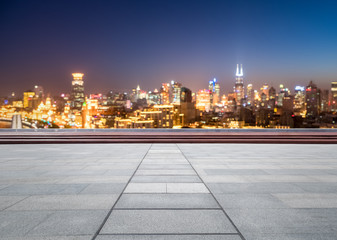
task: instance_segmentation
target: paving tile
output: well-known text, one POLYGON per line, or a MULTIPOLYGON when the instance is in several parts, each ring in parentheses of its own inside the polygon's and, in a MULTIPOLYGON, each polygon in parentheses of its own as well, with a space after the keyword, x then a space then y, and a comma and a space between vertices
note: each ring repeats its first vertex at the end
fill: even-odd
POLYGON ((135 175, 137 176, 144 175, 171 175, 175 176, 182 175, 196 175, 196 172, 192 169, 188 170, 182 169, 184 170, 178 169, 180 170, 161 170, 155 169, 157 170, 138 170, 135 175))
POLYGON ((114 208, 219 208, 219 206, 214 199, 211 194, 123 194, 114 208))
POLYGON ((134 168, 128 169, 110 169, 106 171, 105 170, 104 176, 127 176, 131 177, 133 174, 135 170, 135 166, 134 168))
POLYGON ((167 193, 209 193, 208 189, 206 187, 203 183, 167 183, 167 193))
POLYGON ((126 184, 122 183, 92 183, 94 184, 89 184, 86 188, 81 191, 80 194, 120 194, 123 190, 126 184))
POLYGON ((175 165, 180 164, 186 165, 187 163, 186 159, 158 159, 160 158, 154 159, 147 159, 147 158, 143 160, 143 163, 146 164, 166 164, 170 165, 175 164, 175 165))
POLYGON ((166 193, 167 191, 166 187, 167 189, 166 183, 129 183, 124 192, 125 193, 166 193))
POLYGON ((168 149, 155 149, 151 148, 148 152, 150 154, 156 154, 154 153, 161 154, 169 154, 176 153, 181 154, 181 151, 180 150, 176 148, 168 149))
POLYGON ((282 233, 278 234, 266 233, 262 234, 246 232, 244 233, 245 235, 247 240, 297 240, 336 240, 336 236, 335 234, 327 233, 313 233, 307 234, 303 233, 297 234, 290 234, 282 233))
POLYGON ((176 183, 174 182, 185 183, 192 182, 199 183, 201 182, 200 178, 197 176, 169 176, 165 175, 167 176, 134 176, 131 180, 131 182, 142 182, 147 183, 145 182, 154 183, 176 183))
POLYGON ((29 197, 7 209, 8 210, 22 211, 23 210, 56 210, 89 209, 110 209, 113 205, 117 199, 119 195, 117 194, 111 194, 107 195, 103 194, 96 195, 55 195, 33 196, 29 197))
POLYGON ((283 202, 287 205, 293 208, 337 208, 337 194, 333 194, 315 193, 317 194, 309 193, 301 193, 297 194, 291 193, 284 193, 280 194, 273 194, 273 197, 274 196, 283 202))
POLYGON ((18 237, 23 236, 30 230, 45 220, 48 216, 52 214, 52 212, 46 211, 26 211, 22 212, 10 211, 2 211, 0 214, 0 239, 6 239, 10 237, 18 237))
POLYGON ((121 236, 115 235, 100 235, 95 239, 98 240, 241 240, 241 237, 237 235, 125 235, 121 236))
POLYGON ((269 208, 288 208, 289 206, 287 205, 272 194, 254 194, 239 193, 235 194, 215 194, 215 197, 223 208, 225 209, 232 208, 251 208, 255 209, 262 208, 264 209, 269 208))
POLYGON ((271 169, 267 170, 263 170, 266 172, 273 175, 323 175, 324 173, 324 171, 316 169, 271 169))
POLYGON ((337 183, 318 182, 316 183, 296 183, 296 186, 300 187, 304 192, 313 193, 336 193, 337 191, 337 183))
POLYGON ((265 170, 252 169, 205 169, 206 174, 211 175, 262 175, 269 174, 264 171, 265 170))
POLYGON ((131 176, 75 176, 71 176, 64 178, 60 179, 57 183, 72 184, 79 184, 84 183, 82 184, 101 183, 125 183, 125 184, 129 181, 130 177, 131 176))
POLYGON ((79 235, 93 235, 97 230, 108 212, 108 210, 73 210, 71 211, 59 211, 55 212, 40 224, 31 230, 26 236, 56 236, 79 235))
POLYGON ((102 230, 100 234, 123 233, 142 233, 146 234, 157 233, 203 233, 236 233, 234 228, 221 210, 164 210, 114 210, 102 230))
POLYGON ((26 198, 28 196, 0 196, 0 211, 5 209, 26 198))
POLYGON ((169 170, 192 169, 191 165, 189 164, 146 164, 142 163, 139 168, 139 170, 151 170, 155 169, 162 170, 169 170))
POLYGON ((278 174, 280 175, 245 175, 245 178, 249 180, 249 182, 256 183, 260 182, 273 183, 283 183, 281 182, 288 183, 307 182, 315 182, 319 181, 317 180, 311 175, 306 175, 308 176, 302 175, 284 175, 278 174))
POLYGON ((243 234, 245 235, 245 232, 258 234, 271 233, 283 234, 292 233, 302 234, 317 233, 336 233, 337 225, 337 209, 293 209, 289 208, 285 209, 261 209, 226 209, 226 212, 243 234))
POLYGON ((87 184, 16 184, 8 187, 4 189, 0 190, 0 196, 13 196, 18 195, 22 196, 33 195, 41 195, 70 194, 76 194, 78 193, 88 186, 87 184))
POLYGON ((250 179, 243 175, 206 175, 201 175, 201 177, 205 183, 250 183, 251 181, 250 179))
POLYGON ((304 190, 296 184, 284 183, 207 183, 208 187, 209 187, 211 192, 216 193, 300 193, 304 192, 304 190))
POLYGON ((81 236, 42 236, 44 237, 35 236, 31 237, 33 236, 15 237, 9 237, 5 239, 8 240, 91 240, 92 238, 92 236, 90 235, 86 235, 81 236))

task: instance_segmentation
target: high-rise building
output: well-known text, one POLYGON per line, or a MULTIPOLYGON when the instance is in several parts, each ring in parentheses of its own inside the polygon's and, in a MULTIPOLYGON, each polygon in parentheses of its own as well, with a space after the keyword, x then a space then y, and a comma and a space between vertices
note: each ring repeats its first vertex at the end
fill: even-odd
POLYGON ((282 107, 283 105, 283 101, 284 97, 288 97, 290 94, 290 92, 288 88, 285 88, 283 84, 280 84, 280 91, 277 97, 276 105, 279 107, 282 107))
POLYGON ((294 105, 294 115, 296 116, 300 116, 304 117, 305 115, 305 87, 303 86, 296 86, 295 88, 294 105))
POLYGON ((181 94, 180 99, 181 103, 185 102, 190 103, 192 103, 192 94, 191 90, 185 87, 182 87, 181 90, 181 94))
POLYGON ((35 107, 33 105, 33 101, 35 94, 36 93, 30 90, 23 92, 23 107, 26 108, 31 108, 35 107))
POLYGON ((83 103, 85 102, 84 89, 84 85, 83 78, 84 74, 82 73, 74 73, 72 74, 73 78, 72 84, 71 101, 71 110, 76 111, 81 111, 83 103))
POLYGON ((160 100, 162 98, 160 98, 161 96, 157 89, 155 89, 152 93, 151 90, 148 94, 148 101, 147 101, 149 105, 156 105, 160 104, 160 100))
POLYGON ((171 93, 172 91, 171 98, 171 103, 178 104, 180 104, 181 99, 180 101, 181 90, 182 84, 174 81, 171 81, 171 93))
POLYGON ((337 110, 337 81, 333 82, 331 82, 331 101, 330 106, 331 104, 331 111, 336 112, 337 110))
POLYGON ((317 118, 320 111, 320 92, 316 85, 315 85, 311 80, 309 84, 306 88, 306 118, 314 119, 317 118))
POLYGON ((168 83, 162 83, 161 91, 160 95, 161 93, 161 104, 165 105, 170 104, 170 84, 168 83))
POLYGON ((274 87, 270 87, 272 88, 269 88, 269 93, 268 91, 269 95, 268 93, 269 99, 275 99, 276 97, 276 89, 274 87))
POLYGON ((212 82, 213 82, 212 95, 213 95, 212 104, 214 105, 219 104, 220 100, 220 86, 216 78, 214 78, 212 82))
POLYGON ((44 91, 42 86, 37 86, 36 84, 34 88, 35 96, 36 96, 40 98, 42 100, 44 97, 44 91))
POLYGON ((184 116, 183 117, 183 120, 181 124, 183 126, 187 126, 192 123, 195 122, 196 115, 196 111, 194 102, 192 102, 192 94, 191 90, 185 87, 182 87, 181 90, 181 95, 180 100, 181 98, 180 111, 180 115, 184 116))
POLYGON ((329 101, 329 97, 330 93, 329 90, 325 89, 326 90, 322 90, 321 93, 320 110, 322 112, 328 112, 330 110, 329 101))
POLYGON ((249 106, 253 106, 254 104, 254 93, 253 86, 252 84, 248 84, 247 87, 247 105, 249 106))
POLYGON ((220 87, 219 83, 218 83, 216 78, 212 79, 214 80, 209 81, 209 85, 210 97, 211 107, 216 106, 214 105, 219 104, 220 100, 220 87))
POLYGON ((137 85, 136 92, 136 102, 139 98, 140 100, 140 93, 141 89, 140 91, 140 87, 141 86, 137 85))
POLYGON ((205 90, 199 90, 197 94, 196 101, 196 108, 202 111, 204 111, 209 112, 211 107, 210 96, 211 95, 209 90, 203 89, 205 90))
POLYGON ((241 102, 244 97, 244 93, 243 76, 243 72, 242 63, 240 69, 239 68, 239 64, 237 64, 236 75, 236 81, 234 89, 235 90, 236 98, 236 102, 238 106, 241 106, 241 102))
POLYGON ((266 97, 266 100, 269 100, 269 86, 266 82, 262 87, 261 90, 261 94, 264 93, 266 97))

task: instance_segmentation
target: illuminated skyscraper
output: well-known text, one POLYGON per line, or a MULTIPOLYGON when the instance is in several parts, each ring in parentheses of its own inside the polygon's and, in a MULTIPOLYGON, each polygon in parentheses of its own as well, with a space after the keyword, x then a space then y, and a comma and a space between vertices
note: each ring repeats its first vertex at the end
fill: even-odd
POLYGON ((141 86, 137 85, 136 92, 136 102, 139 98, 140 100, 140 87, 141 86))
POLYGON ((170 84, 168 83, 162 83, 161 91, 160 95, 161 93, 161 104, 165 105, 170 104, 170 84))
POLYGON ((244 91, 243 78, 243 74, 242 63, 240 69, 239 68, 239 64, 237 64, 236 75, 236 81, 234 89, 235 90, 236 98, 236 102, 238 106, 241 106, 241 102, 244 97, 244 91))
POLYGON ((210 112, 209 111, 211 107, 210 96, 210 91, 205 89, 206 90, 199 90, 197 94, 196 101, 196 108, 202 111, 210 112))
POLYGON ((331 82, 331 105, 330 103, 331 107, 331 111, 332 111, 336 112, 337 110, 337 82, 331 82))
POLYGON ((37 86, 37 84, 34 88, 35 96, 40 97, 38 98, 43 99, 44 97, 44 91, 42 86, 37 86))
POLYGON ((84 74, 82 73, 74 73, 72 74, 73 78, 72 84, 71 101, 71 109, 74 111, 81 111, 82 107, 83 104, 85 100, 84 91, 84 85, 83 78, 84 74))
POLYGON ((249 106, 253 106, 254 104, 254 92, 252 84, 248 84, 247 87, 247 105, 249 106))
POLYGON ((26 108, 33 108, 33 101, 35 94, 36 93, 30 90, 23 92, 23 107, 26 108))
POLYGON ((269 86, 266 82, 262 87, 261 90, 261 94, 264 93, 266 97, 266 100, 269 100, 269 86))
POLYGON ((212 107, 220 102, 220 87, 219 83, 218 83, 216 78, 212 79, 214 80, 209 81, 209 85, 210 97, 211 105, 212 107))
POLYGON ((171 81, 171 91, 172 93, 170 98, 172 99, 170 101, 171 103, 180 104, 181 100, 180 98, 181 94, 181 90, 182 84, 174 81, 171 81))
POLYGON ((318 115, 320 111, 320 92, 316 85, 311 81, 310 82, 306 89, 306 118, 313 119, 314 119, 319 116, 318 115))

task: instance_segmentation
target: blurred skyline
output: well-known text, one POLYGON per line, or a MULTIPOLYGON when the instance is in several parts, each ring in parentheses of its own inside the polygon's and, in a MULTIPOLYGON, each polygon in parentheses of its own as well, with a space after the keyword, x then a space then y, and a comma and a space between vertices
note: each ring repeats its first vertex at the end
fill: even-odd
POLYGON ((256 90, 266 83, 276 88, 282 83, 292 90, 295 85, 307 85, 311 79, 321 88, 330 88, 331 81, 337 81, 337 1, 329 1, 180 1, 133 1, 114 1, 9 1, 0 3, 0 30, 2 34, 0 41, 0 79, 1 83, 0 96, 8 95, 13 91, 18 93, 30 89, 35 85, 42 85, 48 93, 57 94, 71 91, 72 72, 83 72, 85 76, 85 89, 86 93, 105 92, 111 89, 123 91, 134 88, 139 84, 143 90, 152 90, 160 87, 161 83, 173 80, 181 83, 193 91, 206 88, 208 81, 216 77, 220 83, 222 94, 231 91, 234 85, 236 64, 243 64, 245 86, 252 82, 256 90))

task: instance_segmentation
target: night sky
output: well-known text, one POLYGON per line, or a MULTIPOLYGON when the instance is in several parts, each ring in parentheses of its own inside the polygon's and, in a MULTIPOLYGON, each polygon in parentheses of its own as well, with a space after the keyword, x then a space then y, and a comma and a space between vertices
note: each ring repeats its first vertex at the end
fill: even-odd
POLYGON ((111 89, 125 91, 140 85, 141 89, 150 90, 160 87, 162 82, 177 81, 194 91, 207 87, 208 81, 214 77, 218 78, 223 93, 230 91, 235 83, 235 68, 237 63, 242 63, 244 68, 244 84, 253 83, 254 88, 259 88, 265 82, 276 87, 281 83, 292 89, 295 84, 305 85, 312 79, 320 87, 329 89, 331 81, 337 81, 337 1, 298 1, 294 0, 244 1, 207 0, 173 1, 164 0, 106 1, 45 1, 20 1, 10 0, 0 2, 0 96, 9 95, 13 90, 18 94, 25 90, 32 89, 34 85, 42 85, 46 91, 55 94, 70 92, 72 72, 85 72, 85 93, 107 92, 111 89))

